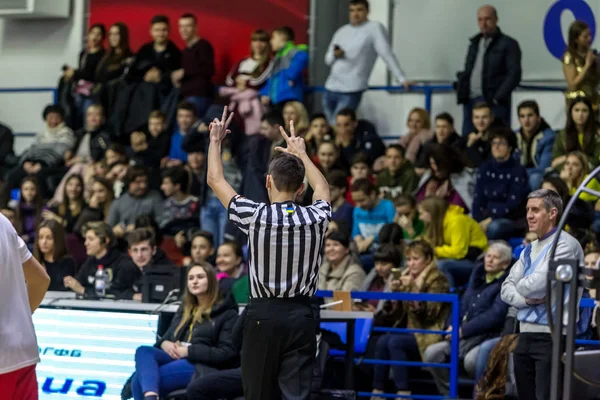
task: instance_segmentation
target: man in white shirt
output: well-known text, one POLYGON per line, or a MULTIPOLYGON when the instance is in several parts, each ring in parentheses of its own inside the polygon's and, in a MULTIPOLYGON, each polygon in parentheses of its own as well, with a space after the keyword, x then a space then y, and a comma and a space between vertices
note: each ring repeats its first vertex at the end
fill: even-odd
POLYGON ((23 240, 19 237, 8 219, 0 214, 0 391, 2 400, 38 400, 38 389, 35 366, 39 361, 37 341, 31 316, 32 312, 40 305, 51 281, 43 266, 32 256, 23 240))
POLYGON ((349 6, 349 24, 343 26, 336 31, 329 45, 325 58, 326 64, 332 68, 325 84, 326 91, 323 96, 323 110, 330 124, 335 123, 335 117, 339 111, 345 108, 356 110, 360 102, 363 93, 368 87, 368 80, 377 57, 381 56, 396 79, 408 90, 411 84, 405 77, 401 70, 398 62, 391 50, 386 29, 380 22, 368 20, 369 4, 368 0, 351 0, 349 6))

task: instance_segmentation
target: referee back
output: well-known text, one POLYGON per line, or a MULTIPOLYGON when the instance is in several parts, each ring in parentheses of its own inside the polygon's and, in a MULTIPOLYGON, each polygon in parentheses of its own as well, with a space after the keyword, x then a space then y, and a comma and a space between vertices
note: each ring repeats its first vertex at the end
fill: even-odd
POLYGON ((221 120, 213 120, 210 127, 210 143, 208 155, 208 183, 228 211, 230 220, 248 236, 250 297, 244 328, 241 357, 244 394, 246 400, 284 399, 289 400, 306 400, 310 398, 312 373, 316 352, 315 318, 310 301, 316 290, 323 250, 323 243, 331 215, 328 183, 306 153, 305 141, 296 135, 291 121, 289 137, 280 127, 287 148, 276 147, 282 154, 272 159, 266 181, 270 204, 258 203, 238 195, 224 179, 221 158, 221 142, 227 133, 232 114, 227 118, 227 107, 221 120), (304 176, 314 190, 313 205, 304 208, 295 203, 296 196, 304 191, 304 176))

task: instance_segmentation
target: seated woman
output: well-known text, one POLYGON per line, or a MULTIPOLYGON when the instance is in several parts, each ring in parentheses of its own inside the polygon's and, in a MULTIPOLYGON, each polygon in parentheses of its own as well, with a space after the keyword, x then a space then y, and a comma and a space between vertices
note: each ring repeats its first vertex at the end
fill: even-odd
MULTIPOLYGON (((392 291, 408 293, 449 293, 449 286, 447 280, 437 268, 435 262, 434 250, 429 244, 423 241, 415 241, 408 245, 406 251, 407 267, 402 273, 399 280, 393 280, 391 284, 392 291)), ((443 329, 449 310, 449 304, 443 303, 416 301, 400 301, 396 302, 386 301, 384 308, 390 309, 389 315, 395 319, 395 325, 414 329, 437 330, 443 329)), ((377 340, 375 359, 401 361, 420 361, 427 347, 442 340, 441 335, 414 333, 386 333, 377 340)), ((408 366, 392 366, 392 374, 395 387, 398 395, 410 395, 408 380, 408 366)), ((373 393, 383 393, 389 374, 389 365, 375 365, 374 370, 373 393)), ((381 400, 378 396, 372 399, 381 400)))
POLYGON ((322 141, 318 147, 316 165, 319 166, 323 174, 326 175, 334 171, 341 171, 348 176, 347 169, 342 165, 340 157, 340 150, 338 146, 332 141, 322 141))
MULTIPOLYGON (((390 283, 393 277, 392 270, 401 266, 403 259, 402 250, 400 246, 389 243, 381 245, 375 252, 374 257, 375 266, 366 277, 360 291, 379 292, 390 292, 390 283)), ((375 299, 353 304, 355 309, 362 311, 370 311, 376 313, 376 319, 375 323, 378 325, 385 324, 385 314, 377 315, 377 313, 381 313, 383 309, 384 301, 375 299)))
POLYGON ((36 228, 39 224, 42 218, 43 201, 38 182, 35 177, 27 177, 23 179, 20 187, 19 198, 16 209, 15 219, 18 229, 16 229, 18 233, 31 250, 35 240, 36 228))
POLYGON ((216 252, 214 246, 214 239, 212 234, 207 231, 202 230, 194 232, 188 243, 184 236, 178 238, 182 239, 178 244, 177 242, 178 247, 182 248, 184 253, 189 255, 184 258, 183 263, 186 267, 193 264, 200 264, 207 263, 214 266, 216 262, 216 252))
POLYGON ((593 113, 592 106, 589 99, 584 97, 574 98, 568 109, 566 127, 557 133, 556 139, 554 143, 551 167, 560 170, 566 159, 567 154, 576 151, 582 151, 587 157, 591 168, 598 166, 600 162, 600 147, 599 126, 593 113))
POLYGON ((358 291, 363 284, 366 275, 360 264, 356 263, 356 258, 352 256, 350 248, 350 237, 346 234, 339 232, 333 232, 327 236, 325 243, 325 260, 319 270, 319 275, 318 290, 346 291, 358 291))
POLYGON ((431 131, 430 118, 428 112, 422 108, 413 108, 409 114, 407 121, 407 133, 399 139, 399 144, 405 148, 405 158, 414 164, 417 160, 417 156, 423 145, 433 137, 433 132, 431 131))
POLYGON ((449 203, 463 208, 465 213, 469 213, 473 206, 474 189, 476 177, 474 170, 467 167, 466 161, 460 153, 454 148, 448 145, 432 145, 429 149, 429 161, 430 169, 424 172, 418 184, 414 194, 418 203, 427 197, 434 196, 444 199, 449 203))
POLYGON ((435 249, 435 255, 438 260, 438 268, 446 275, 451 287, 461 286, 467 283, 473 269, 475 260, 487 249, 487 238, 478 223, 470 217, 464 214, 462 209, 453 205, 449 205, 445 200, 437 197, 429 197, 421 202, 418 206, 420 219, 425 223, 424 239, 435 249))
POLYGON ((71 175, 67 180, 64 189, 64 201, 55 206, 43 211, 42 215, 45 220, 54 220, 62 225, 67 233, 73 233, 76 223, 82 212, 85 205, 83 190, 84 191, 83 178, 79 175, 71 175))
MULTIPOLYGON (((508 309, 508 305, 502 301, 500 296, 501 286, 508 274, 512 259, 512 248, 505 243, 499 241, 491 244, 486 254, 483 262, 479 262, 473 271, 467 288, 461 299, 459 337, 460 335, 459 354, 460 361, 471 379, 475 376, 478 357, 480 346, 484 341, 500 335, 508 309)), ((432 345, 427 348, 424 355, 424 361, 431 363, 444 363, 448 362, 451 350, 450 341, 453 327, 449 326, 446 330, 449 332, 444 341, 432 345)), ((449 396, 449 370, 438 368, 431 368, 430 371, 434 377, 437 387, 441 394, 445 396, 449 396)))
POLYGON ((312 158, 313 162, 317 163, 317 159, 316 156, 319 145, 324 141, 335 141, 333 131, 326 118, 325 114, 321 113, 316 113, 311 116, 308 131, 305 137, 307 152, 312 158))
POLYGON ((298 136, 304 137, 307 133, 309 128, 309 120, 307 111, 305 105, 298 101, 290 101, 285 104, 282 112, 285 124, 286 131, 289 130, 290 121, 293 121, 296 134, 298 136))
POLYGON ((137 268, 133 263, 130 258, 113 248, 115 239, 112 233, 112 228, 107 224, 103 222, 89 222, 84 229, 86 253, 88 257, 77 274, 76 279, 72 276, 68 276, 64 278, 64 286, 80 295, 88 297, 96 297, 95 288, 95 275, 100 265, 104 267, 104 271, 108 272, 109 280, 106 291, 107 295, 117 297, 123 292, 130 289, 135 282, 137 274, 137 268))
POLYGON ((225 294, 231 292, 237 303, 247 303, 249 298, 249 288, 248 277, 245 272, 245 268, 242 248, 236 241, 227 241, 218 247, 215 266, 220 288, 225 294))
POLYGON ((48 291, 68 291, 69 289, 64 286, 64 277, 75 275, 75 262, 67 253, 65 230, 61 224, 53 220, 46 220, 41 223, 37 230, 36 239, 33 253, 35 257, 45 268, 51 280, 48 291))
POLYGON ((194 264, 188 271, 186 288, 183 302, 165 334, 154 346, 142 346, 137 349, 135 356, 136 371, 132 378, 132 390, 134 400, 157 400, 176 390, 186 388, 196 370, 201 370, 203 374, 222 369, 235 367, 238 361, 238 354, 232 342, 232 333, 238 314, 238 306, 230 296, 221 296, 214 269, 194 264))

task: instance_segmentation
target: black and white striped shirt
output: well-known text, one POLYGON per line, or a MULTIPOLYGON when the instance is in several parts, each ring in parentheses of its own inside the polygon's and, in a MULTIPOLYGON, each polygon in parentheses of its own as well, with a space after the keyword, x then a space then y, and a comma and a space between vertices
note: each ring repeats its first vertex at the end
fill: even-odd
POLYGON ((248 248, 250 283, 250 298, 312 296, 316 290, 324 245, 324 239, 331 216, 331 207, 327 202, 319 200, 310 206, 303 207, 291 202, 276 203, 270 204, 258 203, 238 195, 231 199, 228 210, 230 220, 248 236, 248 248))

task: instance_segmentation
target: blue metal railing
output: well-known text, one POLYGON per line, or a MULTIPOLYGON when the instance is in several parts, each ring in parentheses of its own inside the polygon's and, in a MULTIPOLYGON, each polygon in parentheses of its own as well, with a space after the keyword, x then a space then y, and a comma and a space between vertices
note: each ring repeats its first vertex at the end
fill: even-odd
POLYGON ((53 96, 53 103, 58 103, 58 91, 56 87, 33 87, 29 88, 0 88, 0 94, 5 93, 31 93, 48 92, 52 92, 53 96))
MULTIPOLYGON (((377 327, 372 330, 379 332, 400 333, 421 333, 451 335, 451 348, 450 363, 431 363, 408 361, 392 360, 360 359, 360 363, 364 364, 395 365, 400 365, 409 367, 448 368, 450 371, 450 397, 453 398, 457 397, 458 391, 458 384, 459 362, 458 352, 459 348, 459 339, 458 330, 447 331, 402 328, 387 328, 377 327)), ((368 292, 350 292, 351 298, 365 300, 385 300, 439 302, 451 304, 451 324, 454 328, 460 326, 460 306, 458 294, 423 294, 392 292, 394 293, 368 292)), ((358 392, 358 397, 366 397, 377 396, 385 398, 435 399, 443 399, 445 396, 423 395, 412 395, 382 394, 367 392, 358 392)), ((333 297, 333 291, 318 291, 315 296, 324 297, 333 297)))

